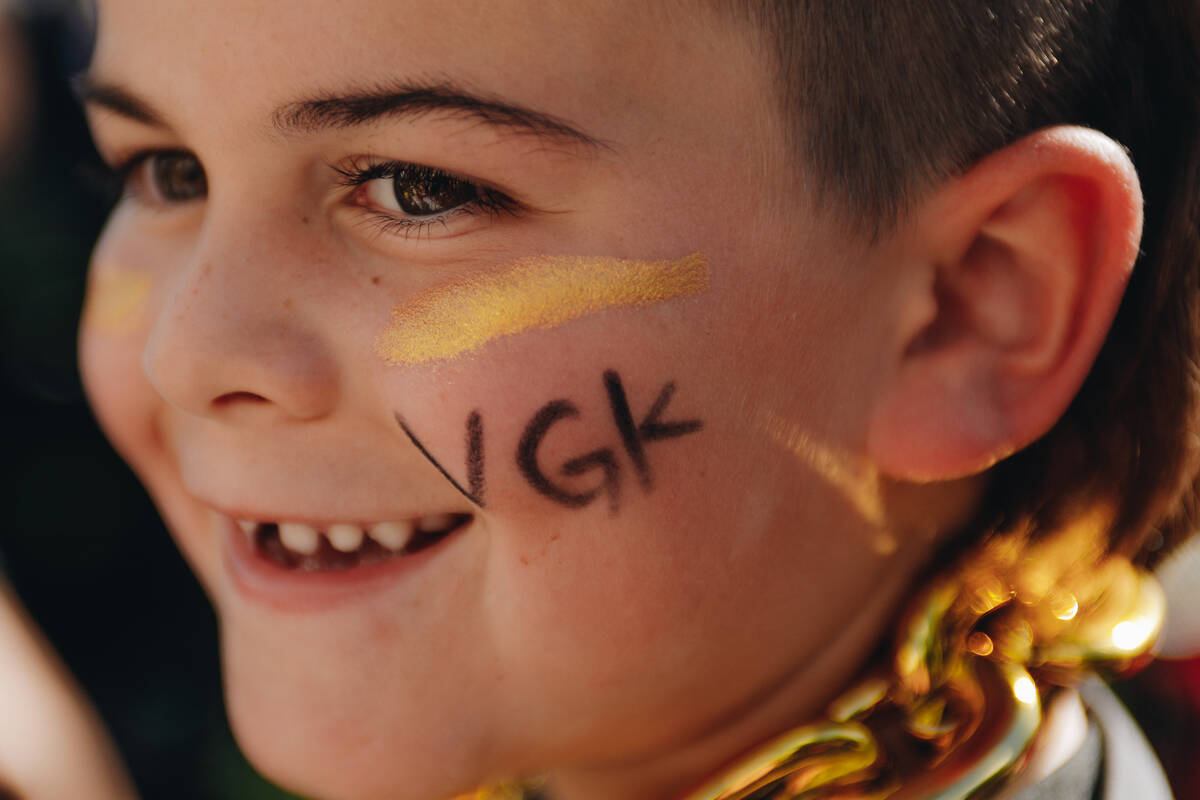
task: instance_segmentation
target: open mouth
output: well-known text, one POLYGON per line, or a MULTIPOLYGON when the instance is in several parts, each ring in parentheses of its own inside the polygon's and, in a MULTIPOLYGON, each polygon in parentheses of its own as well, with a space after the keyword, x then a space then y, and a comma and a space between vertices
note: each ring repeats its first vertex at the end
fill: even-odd
POLYGON ((472 518, 470 514, 435 514, 409 520, 381 522, 365 526, 351 523, 336 523, 323 528, 304 523, 237 520, 254 553, 261 558, 286 569, 308 572, 345 570, 360 566, 374 565, 417 553, 434 545, 468 523, 472 518))

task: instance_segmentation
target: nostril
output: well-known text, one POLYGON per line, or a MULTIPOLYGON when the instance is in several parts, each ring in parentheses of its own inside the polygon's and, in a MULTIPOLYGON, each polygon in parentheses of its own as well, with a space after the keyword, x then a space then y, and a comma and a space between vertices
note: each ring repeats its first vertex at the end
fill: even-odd
POLYGON ((237 391, 224 394, 214 399, 213 404, 216 408, 234 404, 243 403, 265 403, 270 402, 264 397, 254 393, 242 391, 237 391))

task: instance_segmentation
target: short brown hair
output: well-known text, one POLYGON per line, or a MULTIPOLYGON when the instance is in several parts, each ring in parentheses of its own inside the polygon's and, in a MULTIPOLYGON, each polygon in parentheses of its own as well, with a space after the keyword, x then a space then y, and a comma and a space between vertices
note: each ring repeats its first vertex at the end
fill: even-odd
POLYGON ((1113 547, 1130 554, 1163 552, 1194 530, 1197 515, 1200 421, 1200 126, 1200 3, 1186 0, 730 0, 771 42, 793 145, 808 176, 854 228, 877 234, 895 225, 924 191, 1029 133, 1055 124, 1079 124, 1100 130, 1127 147, 1142 180, 1146 214, 1143 249, 1110 334, 1082 390, 1059 423, 1037 443, 996 466, 982 524, 1001 527, 1016 519, 1032 519, 1037 527, 1049 527, 1100 497, 1116 504, 1113 547))

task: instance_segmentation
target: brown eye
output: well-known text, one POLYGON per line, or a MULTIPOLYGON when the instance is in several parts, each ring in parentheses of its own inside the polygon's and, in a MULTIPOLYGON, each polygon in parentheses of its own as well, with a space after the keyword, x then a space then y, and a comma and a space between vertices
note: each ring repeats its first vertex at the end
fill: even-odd
POLYGON ((352 189, 344 198, 344 202, 369 212, 364 219, 387 233, 402 234, 405 239, 414 236, 422 239, 451 238, 483 228, 501 216, 519 217, 526 209, 522 204, 499 190, 466 177, 460 177, 438 168, 410 162, 386 161, 370 163, 352 159, 347 166, 330 165, 340 178, 339 183, 352 189), (474 216, 485 217, 470 224, 463 218, 474 216))
POLYGON ((398 211, 411 216, 430 216, 444 213, 479 199, 479 190, 475 185, 451 176, 439 170, 418 165, 404 164, 395 166, 390 179, 373 181, 368 184, 368 195, 373 202, 386 209, 398 211))
POLYGON ((202 166, 195 156, 185 151, 154 153, 147 158, 148 178, 156 194, 165 202, 184 202, 203 197, 207 194, 207 180, 202 166))

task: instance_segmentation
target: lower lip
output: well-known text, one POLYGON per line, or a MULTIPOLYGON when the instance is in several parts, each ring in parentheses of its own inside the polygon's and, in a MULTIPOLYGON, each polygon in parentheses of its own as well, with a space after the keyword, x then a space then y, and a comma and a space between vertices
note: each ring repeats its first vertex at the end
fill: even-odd
POLYGON ((283 568, 259 556, 245 535, 232 518, 221 515, 226 569, 237 592, 246 599, 280 611, 292 613, 311 613, 332 609, 344 604, 364 599, 404 580, 408 574, 419 570, 439 553, 466 528, 470 526, 469 522, 433 544, 415 553, 381 563, 342 570, 308 572, 283 568))

